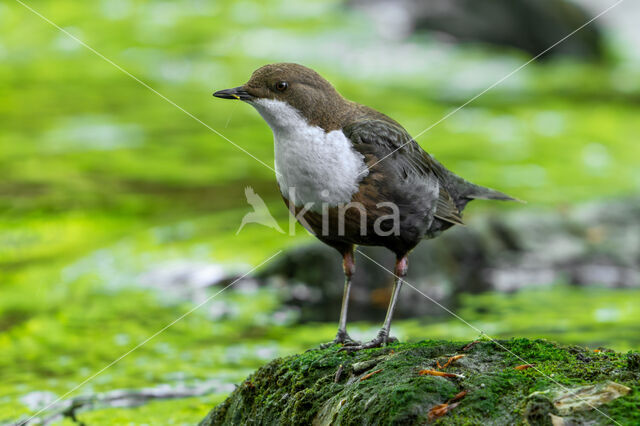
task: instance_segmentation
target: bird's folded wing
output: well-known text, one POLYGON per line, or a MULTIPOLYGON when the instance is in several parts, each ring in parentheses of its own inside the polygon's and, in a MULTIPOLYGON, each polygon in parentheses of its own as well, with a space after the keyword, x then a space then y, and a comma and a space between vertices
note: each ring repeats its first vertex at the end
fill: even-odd
POLYGON ((453 223, 462 224, 462 218, 454 200, 443 184, 444 178, 438 165, 429 154, 420 147, 404 128, 393 122, 380 119, 363 119, 343 127, 343 132, 351 141, 355 149, 367 158, 367 166, 374 170, 382 166, 386 173, 396 173, 400 179, 421 178, 427 180, 435 180, 439 187, 439 196, 436 208, 435 217, 453 223))
POLYGON ((446 221, 456 224, 464 225, 460 212, 450 194, 440 185, 440 192, 436 210, 435 217, 439 218, 446 221))

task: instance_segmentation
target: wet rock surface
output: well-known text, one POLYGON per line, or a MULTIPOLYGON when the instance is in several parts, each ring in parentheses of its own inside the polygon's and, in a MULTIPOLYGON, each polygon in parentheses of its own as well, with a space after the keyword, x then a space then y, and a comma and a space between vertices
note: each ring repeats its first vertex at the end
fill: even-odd
MULTIPOLYGON (((589 20, 592 16, 574 2, 563 0, 538 1, 534 0, 497 0, 481 2, 474 0, 402 0, 398 1, 378 0, 374 1, 352 0, 347 3, 365 11, 378 25, 379 31, 384 35, 394 38, 404 38, 417 31, 430 31, 457 42, 478 42, 511 47, 523 50, 532 55, 538 55, 589 20)), ((592 23, 548 52, 549 55, 562 56, 574 56, 593 59, 602 57, 602 41, 598 23, 592 23)))
POLYGON ((513 339, 504 341, 483 341, 467 344, 460 342, 426 341, 410 344, 402 344, 350 354, 339 351, 339 346, 274 360, 251 375, 221 404, 213 409, 202 422, 202 426, 251 423, 272 424, 422 424, 430 422, 445 424, 604 424, 638 424, 640 417, 639 372, 634 366, 636 353, 622 354, 606 350, 595 351, 579 347, 563 347, 544 340, 513 339))
MULTIPOLYGON (((640 197, 588 203, 569 208, 543 210, 530 208, 497 213, 468 215, 466 227, 456 227, 433 240, 424 240, 411 254, 409 272, 405 280, 431 299, 418 298, 410 291, 402 291, 395 318, 410 318, 427 315, 442 315, 446 312, 434 302, 449 308, 457 308, 460 294, 476 294, 488 291, 513 292, 523 289, 565 283, 577 286, 603 286, 613 288, 640 288, 640 197)), ((230 291, 248 291, 267 285, 277 287, 283 302, 282 315, 287 318, 297 318, 302 321, 334 321, 339 315, 344 280, 340 255, 318 241, 288 250, 252 277, 239 278, 248 266, 229 269, 217 264, 186 262, 159 265, 139 278, 142 285, 159 289, 163 294, 200 303, 207 298, 211 286, 224 287, 234 282, 230 291)), ((384 248, 359 246, 356 256, 356 271, 351 292, 349 320, 378 320, 385 315, 393 280, 390 272, 394 263, 393 254, 384 248)), ((212 316, 218 317, 226 313, 225 306, 216 306, 212 316)))

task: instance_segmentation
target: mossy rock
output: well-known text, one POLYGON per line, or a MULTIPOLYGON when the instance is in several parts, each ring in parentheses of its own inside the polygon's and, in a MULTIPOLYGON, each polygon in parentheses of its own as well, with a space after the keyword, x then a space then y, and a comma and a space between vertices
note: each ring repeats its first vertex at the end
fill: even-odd
POLYGON ((612 419, 621 424, 640 424, 640 371, 637 353, 622 354, 607 350, 596 351, 574 346, 567 347, 543 340, 513 339, 505 341, 481 341, 470 344, 441 341, 423 341, 418 343, 400 344, 353 353, 339 351, 339 346, 274 360, 251 375, 222 403, 213 409, 202 422, 201 426, 232 424, 422 424, 428 423, 464 425, 487 424, 613 424, 612 419), (558 401, 566 404, 569 397, 574 398, 577 391, 579 395, 568 413, 558 401), (423 369, 448 373, 450 377, 426 374, 423 369), (444 368, 447 359, 456 355, 465 355, 456 359, 444 368))

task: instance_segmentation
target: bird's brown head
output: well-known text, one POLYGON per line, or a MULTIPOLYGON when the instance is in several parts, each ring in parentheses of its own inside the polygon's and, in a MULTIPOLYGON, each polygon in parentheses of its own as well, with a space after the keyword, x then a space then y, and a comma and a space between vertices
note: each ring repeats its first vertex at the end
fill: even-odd
POLYGON ((238 99, 252 104, 260 113, 272 128, 288 126, 286 110, 290 106, 309 123, 323 127, 336 127, 333 122, 348 103, 335 89, 329 82, 312 69, 293 63, 277 63, 263 66, 255 71, 247 83, 235 88, 217 91, 212 95, 225 99, 238 99))

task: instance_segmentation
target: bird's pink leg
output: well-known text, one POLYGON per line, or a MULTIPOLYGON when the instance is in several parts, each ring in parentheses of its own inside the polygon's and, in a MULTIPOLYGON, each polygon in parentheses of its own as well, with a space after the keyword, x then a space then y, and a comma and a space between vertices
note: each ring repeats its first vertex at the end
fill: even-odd
POLYGON ((406 276, 408 268, 408 259, 406 255, 398 259, 397 259, 394 271, 395 278, 393 290, 390 302, 381 332, 384 332, 385 337, 384 344, 386 344, 389 336, 392 318, 397 302, 402 284, 403 283, 402 279, 406 276))
POLYGON ((345 281, 341 309, 338 332, 334 340, 330 342, 321 345, 321 348, 325 348, 339 343, 346 344, 359 344, 359 342, 354 341, 348 334, 346 330, 348 303, 350 293, 352 276, 355 272, 355 262, 353 248, 352 246, 351 248, 343 253, 343 268, 345 276, 345 281))
POLYGON ((407 273, 408 267, 408 263, 407 254, 397 259, 394 271, 395 277, 393 289, 387 313, 382 327, 375 338, 372 340, 363 344, 346 344, 343 349, 349 351, 354 351, 383 346, 390 342, 397 341, 394 337, 390 337, 390 328, 393 315, 398 299, 403 280, 407 273))

